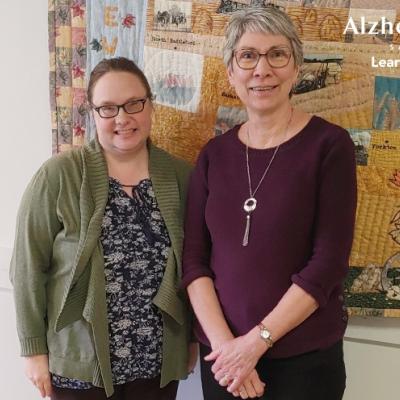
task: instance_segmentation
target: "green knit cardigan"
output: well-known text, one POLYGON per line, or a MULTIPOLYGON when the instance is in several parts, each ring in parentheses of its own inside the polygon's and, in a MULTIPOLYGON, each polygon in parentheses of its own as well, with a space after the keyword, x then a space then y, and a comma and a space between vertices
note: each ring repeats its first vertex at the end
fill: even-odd
MULTIPOLYGON (((107 395, 111 396, 113 392, 110 358, 104 271, 104 260, 100 240, 101 226, 108 197, 108 171, 102 149, 96 139, 81 148, 72 150, 52 158, 45 163, 36 174, 25 191, 18 214, 15 242, 10 272, 10 278, 14 286, 18 333, 20 341, 22 356, 48 353, 50 371, 59 375, 91 382, 96 386, 104 387, 107 395)), ((187 345, 190 337, 189 316, 185 295, 180 291, 182 246, 183 242, 183 219, 188 177, 190 172, 189 164, 174 157, 149 143, 149 170, 157 201, 171 240, 171 246, 163 279, 153 302, 161 311, 163 318, 163 359, 161 371, 161 388, 169 382, 187 377, 187 345)))

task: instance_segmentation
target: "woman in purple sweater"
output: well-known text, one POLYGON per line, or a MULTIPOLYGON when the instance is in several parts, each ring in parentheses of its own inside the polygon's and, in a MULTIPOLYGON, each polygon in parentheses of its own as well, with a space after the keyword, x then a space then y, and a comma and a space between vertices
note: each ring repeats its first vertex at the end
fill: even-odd
POLYGON ((258 9, 246 9, 234 14, 227 28, 224 55, 229 81, 247 109, 248 121, 209 142, 202 151, 192 177, 189 195, 184 252, 184 282, 197 318, 195 332, 201 344, 203 393, 205 400, 261 397, 270 400, 338 400, 342 398, 346 380, 343 356, 343 337, 347 322, 346 309, 343 302, 343 281, 346 275, 353 234, 356 204, 356 180, 353 142, 345 130, 322 119, 292 107, 290 100, 303 58, 302 44, 289 17, 274 7, 258 9))

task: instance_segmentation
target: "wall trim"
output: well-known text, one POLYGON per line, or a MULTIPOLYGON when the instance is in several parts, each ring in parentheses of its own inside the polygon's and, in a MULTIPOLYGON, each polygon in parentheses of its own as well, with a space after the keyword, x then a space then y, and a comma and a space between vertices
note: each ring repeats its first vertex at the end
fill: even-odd
POLYGON ((352 316, 349 320, 349 323, 345 335, 346 340, 353 341, 358 341, 361 343, 368 343, 380 345, 384 343, 392 346, 400 347, 400 318, 369 317, 352 316))
POLYGON ((366 339, 356 338, 346 337, 345 335, 344 340, 344 342, 348 342, 355 343, 371 345, 380 346, 391 348, 400 349, 400 344, 383 342, 382 341, 370 340, 366 339))

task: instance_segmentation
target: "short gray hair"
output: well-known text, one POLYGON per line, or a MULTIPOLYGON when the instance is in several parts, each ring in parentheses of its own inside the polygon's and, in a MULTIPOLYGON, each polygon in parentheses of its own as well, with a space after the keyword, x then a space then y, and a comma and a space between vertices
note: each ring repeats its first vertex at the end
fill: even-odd
POLYGON ((296 29, 290 17, 284 12, 275 7, 269 6, 263 8, 257 7, 251 7, 243 9, 233 13, 225 31, 225 42, 223 48, 223 59, 226 66, 230 66, 233 58, 233 53, 238 42, 245 32, 258 32, 276 35, 281 35, 288 39, 292 48, 295 66, 300 67, 303 62, 303 46, 296 29))

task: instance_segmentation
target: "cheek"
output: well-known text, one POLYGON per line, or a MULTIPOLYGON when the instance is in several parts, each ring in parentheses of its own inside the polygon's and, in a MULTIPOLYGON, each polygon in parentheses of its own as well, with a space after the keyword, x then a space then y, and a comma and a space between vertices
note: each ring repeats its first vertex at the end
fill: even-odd
POLYGON ((246 91, 246 88, 248 83, 251 78, 245 73, 236 73, 233 80, 231 81, 232 85, 237 92, 242 92, 246 91))
POLYGON ((110 124, 112 119, 111 118, 109 119, 101 118, 97 115, 94 115, 94 122, 96 126, 97 131, 102 131, 106 129, 110 124))
POLYGON ((105 119, 101 118, 98 116, 96 117, 95 115, 94 122, 95 120, 96 129, 98 134, 103 134, 101 133, 106 132, 112 130, 113 124, 113 119, 105 119))
POLYGON ((146 130, 150 130, 152 125, 152 110, 150 109, 148 110, 144 110, 143 114, 139 115, 138 113, 138 121, 141 126, 146 130))

